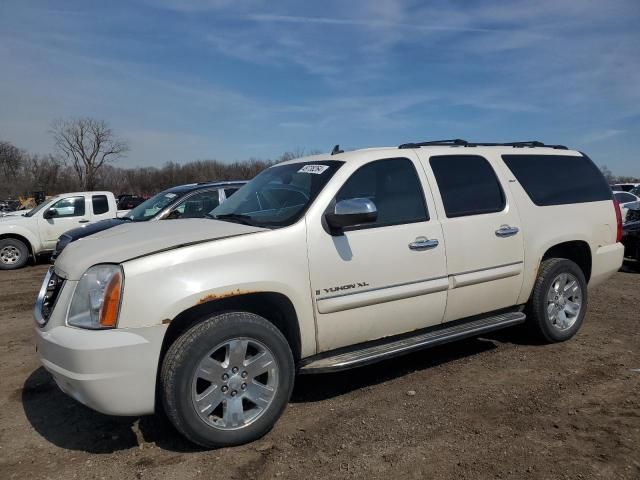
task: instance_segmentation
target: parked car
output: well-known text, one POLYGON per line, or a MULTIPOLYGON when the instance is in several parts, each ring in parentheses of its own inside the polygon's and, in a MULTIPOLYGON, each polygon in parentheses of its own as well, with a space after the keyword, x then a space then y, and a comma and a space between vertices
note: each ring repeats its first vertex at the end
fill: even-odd
POLYGON ((88 224, 116 216, 116 204, 114 195, 110 192, 101 192, 76 192, 57 195, 42 203, 26 213, 0 218, 0 270, 16 269, 25 265, 30 257, 53 251, 59 236, 64 232, 75 226, 88 224))
POLYGON ((639 186, 632 188, 629 192, 639 197, 640 197, 640 186, 639 186))
POLYGON ((623 225, 623 233, 622 242, 625 247, 625 257, 626 257, 636 260, 636 268, 640 268, 640 202, 629 204, 625 223, 623 225))
POLYGON ((617 184, 611 185, 611 189, 614 191, 619 191, 628 192, 636 188, 640 187, 640 183, 619 183, 617 184))
POLYGON ((599 285, 622 266, 621 217, 605 179, 591 160, 580 152, 534 142, 479 144, 459 140, 405 144, 400 146, 312 156, 281 163, 263 171, 205 218, 122 226, 69 245, 46 275, 34 311, 38 353, 62 390, 93 409, 112 415, 143 415, 162 408, 179 432, 202 447, 230 446, 254 440, 266 433, 283 413, 292 391, 295 375, 337 371, 377 362, 397 355, 526 322, 532 335, 547 343, 562 342, 576 335, 586 313, 589 287, 599 285))
POLYGON ((72 229, 61 235, 57 242, 52 257, 53 262, 69 243, 107 229, 129 222, 140 222, 184 218, 202 218, 235 192, 246 182, 242 181, 232 181, 230 182, 213 182, 189 184, 170 188, 145 201, 118 218, 114 218, 72 229))
POLYGON ((637 196, 629 192, 619 191, 613 191, 614 199, 618 202, 621 213, 623 220, 625 219, 627 214, 628 206, 639 201, 640 201, 640 197, 637 196))

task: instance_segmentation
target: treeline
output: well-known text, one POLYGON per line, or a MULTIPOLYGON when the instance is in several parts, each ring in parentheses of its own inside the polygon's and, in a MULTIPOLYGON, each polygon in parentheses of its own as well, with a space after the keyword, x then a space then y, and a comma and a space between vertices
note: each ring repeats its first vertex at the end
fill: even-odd
MULTIPOLYGON (((229 163, 216 160, 201 160, 185 163, 169 162, 160 167, 140 167, 126 168, 108 164, 103 165, 98 172, 95 182, 95 190, 108 190, 116 194, 125 193, 147 196, 172 186, 188 183, 221 180, 250 179, 264 169, 278 162, 302 156, 305 152, 301 150, 286 152, 275 160, 251 159, 229 163)), ((0 174, 2 178, 0 185, 0 199, 17 198, 21 196, 29 196, 32 192, 44 191, 46 195, 83 190, 83 186, 74 167, 55 155, 34 155, 18 148, 7 142, 0 141, 0 174)))

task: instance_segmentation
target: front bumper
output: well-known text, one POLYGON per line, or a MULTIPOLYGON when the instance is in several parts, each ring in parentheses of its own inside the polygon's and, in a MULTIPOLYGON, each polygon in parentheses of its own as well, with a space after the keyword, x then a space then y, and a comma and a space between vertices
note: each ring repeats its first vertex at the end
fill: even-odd
POLYGON ((37 350, 43 366, 50 372, 61 390, 85 405, 102 413, 113 415, 130 416, 154 413, 156 378, 159 358, 166 325, 162 325, 132 329, 119 329, 95 331, 61 325, 53 326, 50 321, 44 328, 35 325, 37 350))

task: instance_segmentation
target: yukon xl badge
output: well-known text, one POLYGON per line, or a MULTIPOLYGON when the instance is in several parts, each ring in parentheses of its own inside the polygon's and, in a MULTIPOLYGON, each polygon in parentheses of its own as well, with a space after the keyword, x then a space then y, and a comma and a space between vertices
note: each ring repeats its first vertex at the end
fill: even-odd
POLYGON ((368 287, 370 283, 364 282, 357 282, 353 283, 334 287, 319 289, 321 290, 316 290, 316 296, 323 294, 328 294, 335 293, 358 288, 368 287))

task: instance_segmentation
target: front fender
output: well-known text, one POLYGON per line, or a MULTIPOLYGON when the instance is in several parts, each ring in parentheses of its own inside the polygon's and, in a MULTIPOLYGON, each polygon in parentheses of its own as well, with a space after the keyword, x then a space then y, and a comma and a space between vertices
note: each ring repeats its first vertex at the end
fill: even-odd
POLYGON ((42 247, 38 236, 31 230, 23 226, 7 222, 3 222, 0 225, 0 238, 5 237, 18 237, 27 241, 33 254, 39 253, 42 247))
POLYGON ((293 226, 199 244, 135 259, 124 263, 125 280, 119 327, 125 328, 150 326, 169 322, 186 310, 203 303, 229 297, 259 292, 268 292, 282 294, 291 301, 299 321, 302 357, 316 352, 315 321, 310 291, 306 245, 306 232, 304 221, 293 226))

